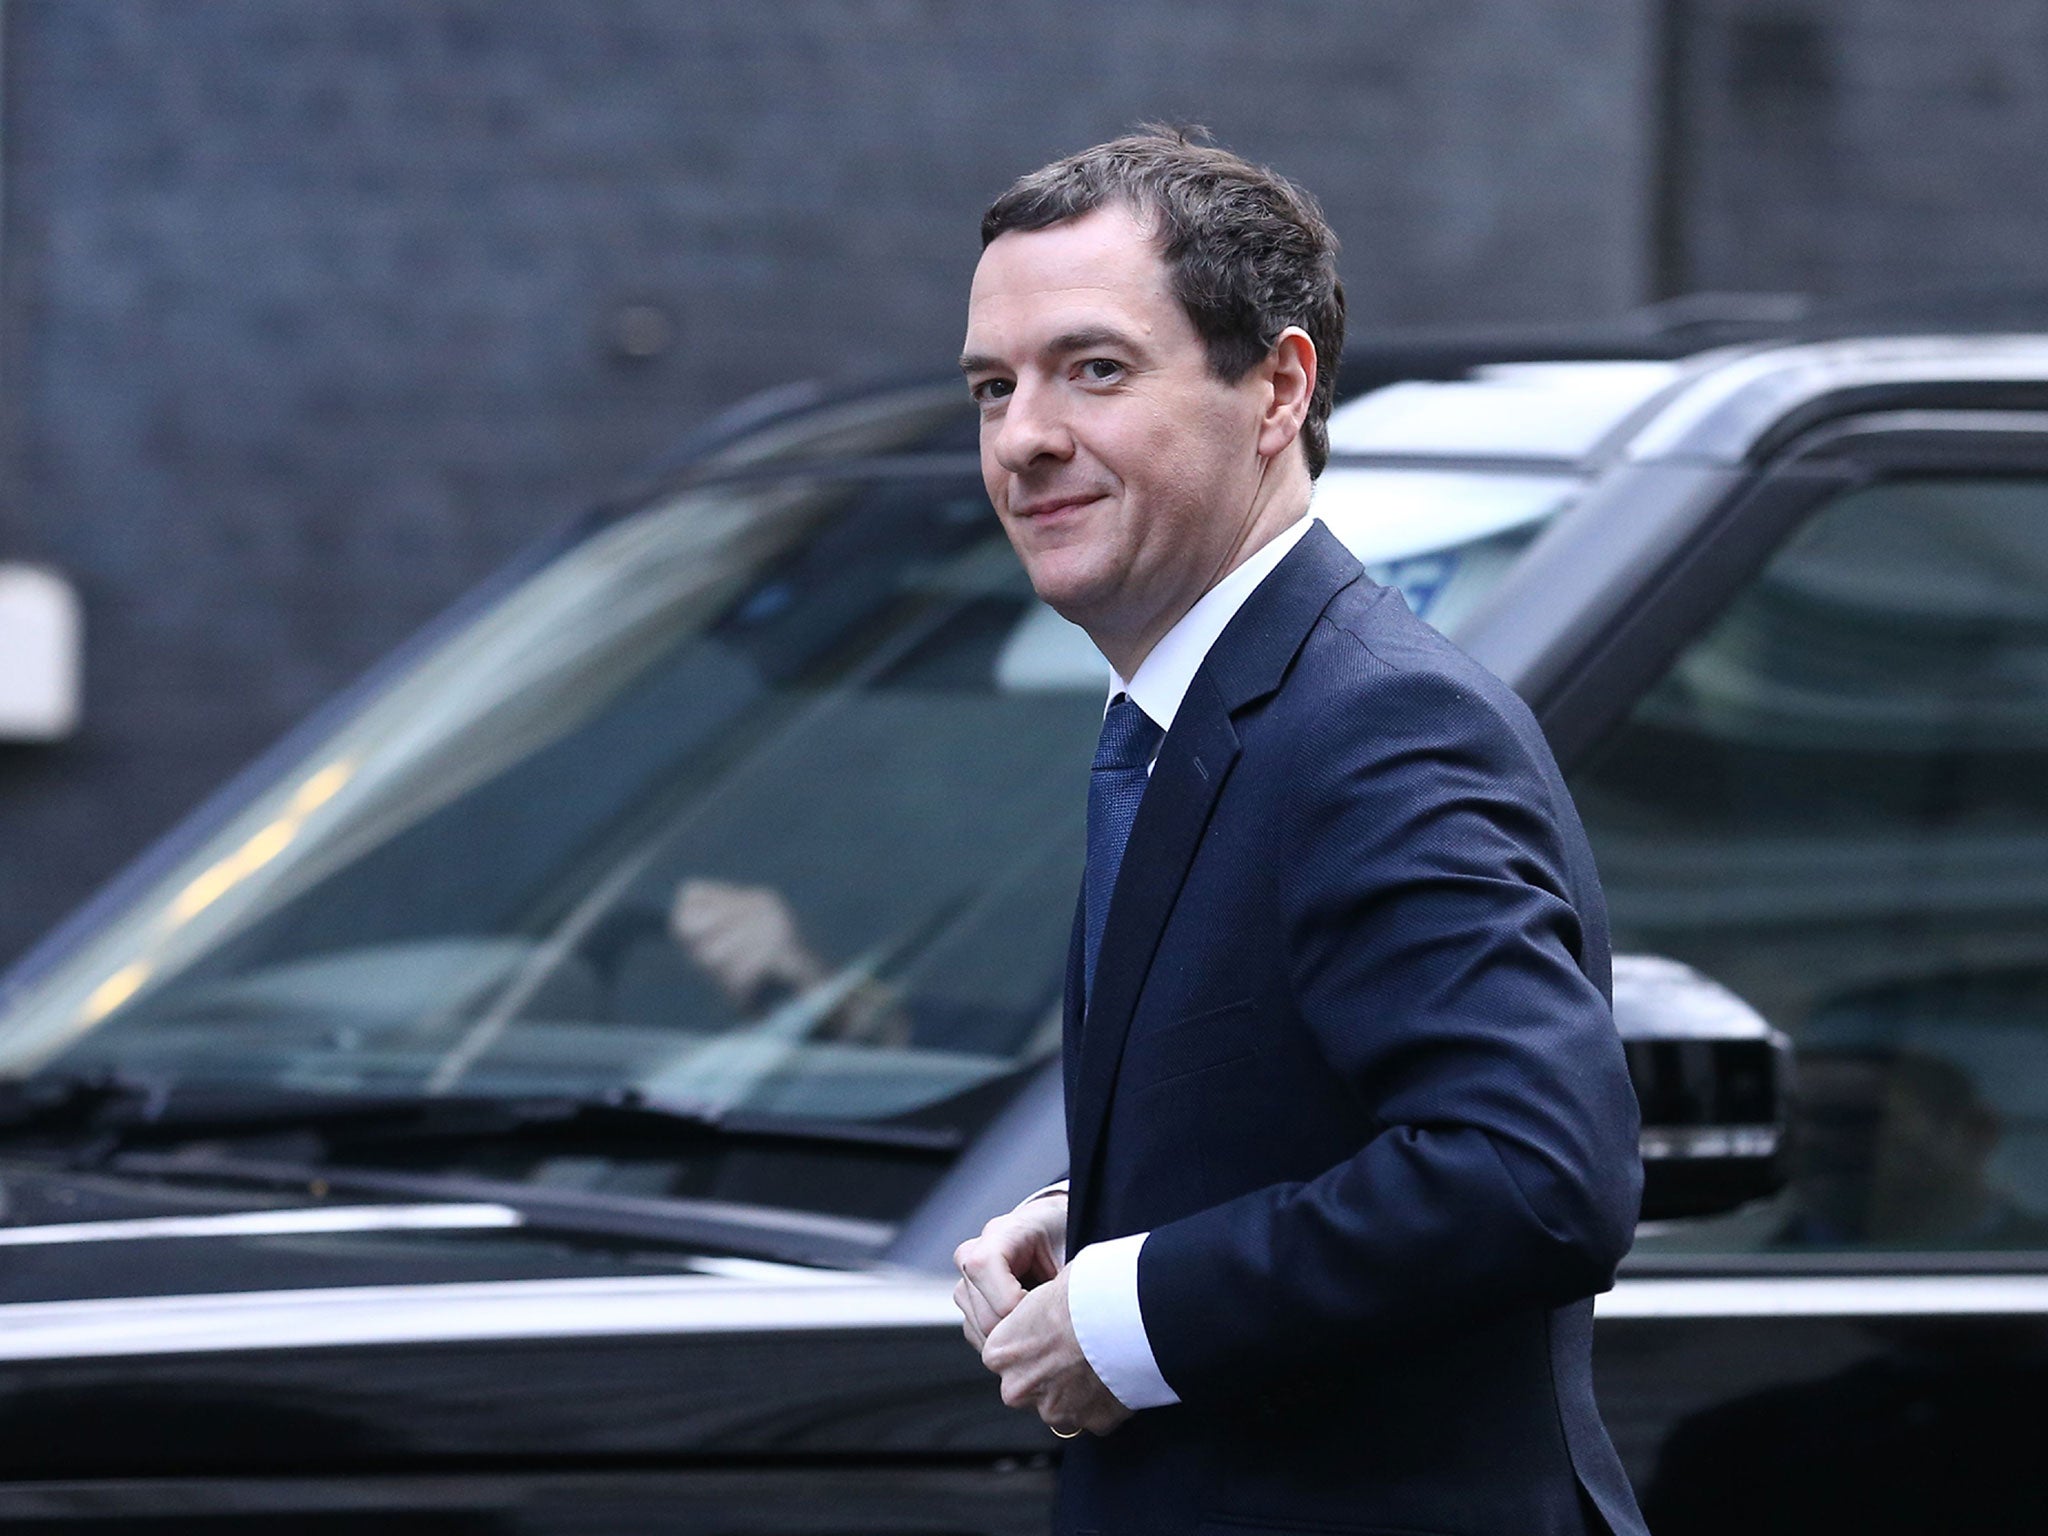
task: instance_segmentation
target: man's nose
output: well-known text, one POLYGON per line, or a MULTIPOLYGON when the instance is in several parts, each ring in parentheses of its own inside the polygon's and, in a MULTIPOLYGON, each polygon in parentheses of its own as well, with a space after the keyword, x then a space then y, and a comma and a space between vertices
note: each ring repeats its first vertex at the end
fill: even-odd
POLYGON ((1052 392, 1020 382, 1005 402, 992 445, 994 456, 1003 469, 1013 474, 1022 473, 1048 460, 1061 461, 1073 454, 1072 438, 1052 392))

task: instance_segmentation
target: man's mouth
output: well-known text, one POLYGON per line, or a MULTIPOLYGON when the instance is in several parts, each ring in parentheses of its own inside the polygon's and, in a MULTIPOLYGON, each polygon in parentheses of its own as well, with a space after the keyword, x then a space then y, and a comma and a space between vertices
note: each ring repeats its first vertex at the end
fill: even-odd
POLYGON ((1052 518, 1087 505, 1101 498, 1100 493, 1076 493, 1043 497, 1022 503, 1013 503, 1010 508, 1011 516, 1023 520, 1040 520, 1052 518))

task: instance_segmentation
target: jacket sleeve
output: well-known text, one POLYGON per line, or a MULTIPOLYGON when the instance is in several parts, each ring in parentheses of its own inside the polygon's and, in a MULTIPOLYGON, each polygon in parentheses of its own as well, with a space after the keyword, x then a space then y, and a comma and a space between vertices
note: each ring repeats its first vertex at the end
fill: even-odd
POLYGON ((1443 672, 1392 669, 1358 644, 1346 708, 1321 710, 1296 742, 1292 799, 1276 816, 1278 910, 1296 1007, 1324 1057, 1362 1104, 1359 1151, 1309 1181, 1267 1187, 1152 1230, 1140 1257, 1138 1296, 1162 1374, 1188 1403, 1240 1397, 1247 1383, 1316 1374, 1472 1321, 1565 1304, 1607 1288, 1632 1239, 1641 1186, 1636 1105, 1607 999, 1582 971, 1564 840, 1583 836, 1546 746, 1520 703, 1443 672))

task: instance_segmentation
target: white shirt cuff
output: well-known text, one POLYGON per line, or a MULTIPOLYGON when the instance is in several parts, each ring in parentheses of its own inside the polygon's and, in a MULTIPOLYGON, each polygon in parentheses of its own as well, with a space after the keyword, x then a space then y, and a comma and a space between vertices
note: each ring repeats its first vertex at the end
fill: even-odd
POLYGON ((1143 1324, 1138 1294, 1137 1273, 1139 1254, 1148 1232, 1088 1245, 1066 1267, 1071 1320, 1081 1349, 1099 1378, 1126 1408, 1137 1410, 1179 1403, 1180 1399, 1160 1373, 1143 1324))

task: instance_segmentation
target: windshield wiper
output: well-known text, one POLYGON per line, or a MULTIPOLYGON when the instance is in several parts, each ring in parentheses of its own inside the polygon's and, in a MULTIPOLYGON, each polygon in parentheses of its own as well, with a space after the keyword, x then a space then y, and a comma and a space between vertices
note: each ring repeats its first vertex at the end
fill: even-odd
POLYGON ((709 1108, 663 1101, 630 1089, 597 1096, 374 1095, 203 1082, 155 1083, 111 1074, 39 1077, 0 1083, 0 1140, 31 1131, 40 1139, 72 1133, 108 1151, 300 1132, 355 1150, 508 1139, 524 1142, 643 1143, 651 1151, 674 1148, 681 1139, 855 1147, 943 1157, 958 1151, 964 1138, 957 1128, 709 1108))
POLYGON ((21 1079, 0 1079, 0 1140, 24 1136, 63 1139, 102 1137, 111 1129, 152 1118, 167 1100, 170 1090, 168 1084, 107 1070, 70 1074, 43 1074, 21 1079))
POLYGON ((529 1228, 612 1242, 635 1241, 751 1256, 786 1263, 848 1267, 874 1262, 897 1233, 894 1224, 784 1208, 700 1198, 652 1197, 563 1188, 453 1173, 402 1171, 219 1153, 210 1149, 168 1152, 123 1151, 108 1161, 119 1172, 166 1179, 302 1190, 311 1199, 358 1196, 496 1203, 518 1211, 529 1228))
POLYGON ((476 1147, 545 1157, 581 1153, 654 1158, 747 1143, 863 1150, 938 1162, 953 1156, 964 1137, 954 1128, 823 1119, 751 1112, 717 1112, 651 1100, 629 1091, 602 1098, 365 1095, 199 1082, 169 1084, 100 1073, 0 1081, 0 1145, 26 1147, 67 1164, 165 1178, 300 1189, 314 1200, 343 1195, 495 1202, 517 1209, 533 1228, 604 1239, 650 1241, 806 1264, 856 1264, 872 1261, 895 1233, 892 1224, 793 1209, 700 1198, 632 1195, 472 1174, 461 1154, 476 1147))

